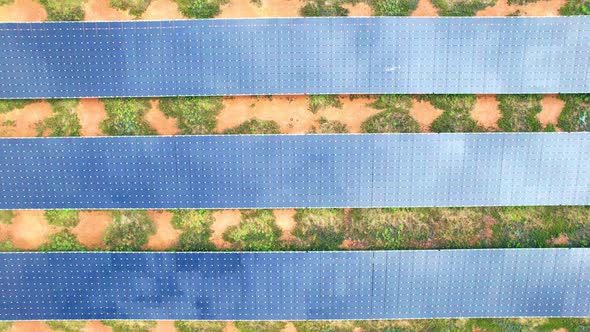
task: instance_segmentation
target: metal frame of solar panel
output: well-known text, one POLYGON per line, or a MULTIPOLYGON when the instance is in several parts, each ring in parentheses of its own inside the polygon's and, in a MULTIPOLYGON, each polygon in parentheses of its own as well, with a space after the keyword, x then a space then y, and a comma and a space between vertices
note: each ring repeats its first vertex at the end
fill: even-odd
POLYGON ((281 135, 219 135, 205 136, 57 138, 0 139, 0 209, 84 209, 255 208, 468 206, 573 205, 590 205, 590 132, 577 133, 475 133, 453 134, 281 135))
POLYGON ((590 16, 573 17, 415 18, 393 17, 333 18, 237 19, 112 22, 0 23, 0 98, 45 98, 214 95, 437 93, 590 93, 590 16))
POLYGON ((488 249, 484 250, 370 251, 339 252, 207 253, 0 253, 0 286, 3 296, 0 306, 0 320, 129 319, 212 320, 300 320, 489 317, 590 317, 590 249, 488 249))

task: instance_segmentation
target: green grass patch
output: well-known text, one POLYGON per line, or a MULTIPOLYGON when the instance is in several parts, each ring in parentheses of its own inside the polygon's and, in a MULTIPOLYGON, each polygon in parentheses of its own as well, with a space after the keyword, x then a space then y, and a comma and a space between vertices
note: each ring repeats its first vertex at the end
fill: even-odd
POLYGON ((104 241, 109 250, 122 251, 135 251, 139 249, 148 242, 148 237, 156 232, 154 223, 144 210, 129 210, 127 211, 112 211, 113 222, 108 228, 106 232, 104 241))
POLYGON ((280 331, 285 328, 286 322, 266 321, 235 321, 235 327, 241 332, 273 332, 280 331))
POLYGON ((126 11, 129 11, 129 14, 136 17, 136 18, 142 15, 145 11, 151 2, 151 0, 110 0, 110 5, 111 7, 126 11))
POLYGON ((14 246, 10 240, 6 240, 4 241, 0 241, 0 252, 14 252, 18 251, 14 246))
POLYGON ((499 95, 495 97, 499 100, 499 106, 502 116, 498 121, 499 128, 506 132, 538 132, 542 130, 542 125, 536 115, 542 111, 541 101, 543 97, 542 95, 499 95))
POLYGON ((412 100, 410 96, 404 95, 380 95, 370 106, 376 109, 385 110, 368 118, 361 126, 362 131, 366 133, 409 133, 420 132, 420 127, 417 121, 408 113, 412 105, 412 100))
POLYGON ((346 8, 342 7, 340 2, 331 2, 324 0, 309 0, 300 10, 300 15, 304 17, 315 17, 338 16, 347 16, 349 12, 346 8))
POLYGON ((296 226, 292 233, 297 239, 297 247, 301 250, 337 250, 346 237, 346 232, 348 227, 346 217, 343 209, 299 209, 295 215, 296 226))
POLYGON ((47 15, 47 21, 82 21, 84 18, 84 13, 83 6, 86 0, 38 0, 45 8, 47 15))
POLYGON ((442 133, 465 132, 480 132, 484 131, 471 116, 471 112, 475 106, 476 100, 475 95, 422 95, 420 98, 431 103, 435 107, 443 111, 442 115, 435 119, 431 126, 431 131, 442 133))
POLYGON ((581 15, 590 15, 590 0, 568 0, 564 6, 559 9, 559 13, 564 16, 581 15))
POLYGON ((81 125, 77 115, 76 108, 79 102, 77 99, 64 99, 60 100, 49 100, 54 114, 50 117, 36 123, 35 126, 37 132, 37 136, 44 136, 44 134, 54 137, 80 136, 81 125))
POLYGON ((9 330, 12 327, 13 323, 11 322, 0 322, 0 332, 4 332, 9 330))
POLYGON ((313 126, 309 132, 310 134, 317 133, 321 134, 340 133, 348 133, 348 129, 347 125, 339 121, 335 120, 328 120, 322 116, 319 121, 319 127, 313 126))
POLYGON ((590 131, 590 94, 569 94, 567 95, 559 95, 560 98, 565 101, 565 105, 558 119, 558 126, 563 130, 569 132, 590 131))
POLYGON ((162 98, 159 105, 160 110, 168 117, 173 117, 177 119, 177 123, 181 133, 185 135, 196 135, 209 134, 213 133, 217 123, 216 118, 223 106, 220 97, 179 97, 177 98, 162 98))
POLYGON ((275 218, 272 210, 250 210, 248 211, 242 211, 242 216, 240 224, 229 227, 223 235, 224 240, 233 244, 235 250, 252 251, 263 251, 278 250, 282 247, 279 239, 282 233, 275 222, 275 218))
POLYGON ((175 321, 174 325, 175 325, 177 332, 222 332, 226 324, 225 322, 207 321, 175 321))
POLYGON ((9 100, 0 100, 0 114, 9 112, 16 109, 21 109, 30 104, 36 101, 34 100, 20 99, 16 99, 12 100, 8 99, 9 100))
POLYGON ((495 4, 497 0, 433 0, 433 5, 438 8, 438 12, 440 16, 473 16, 479 11, 487 7, 495 4))
POLYGON ((16 121, 14 120, 6 120, 2 122, 2 126, 9 127, 15 127, 16 125, 16 121))
POLYGON ((66 229, 50 236, 48 241, 39 248, 40 251, 45 251, 49 252, 54 251, 86 251, 89 249, 81 244, 76 237, 76 236, 66 229))
POLYGON ((50 225, 68 227, 75 227, 79 222, 79 214, 77 210, 48 210, 44 212, 44 214, 47 220, 50 225))
POLYGON ((0 210, 0 224, 11 224, 14 217, 14 212, 10 210, 0 210))
POLYGON ((86 322, 84 321, 47 321, 45 322, 52 330, 56 331, 65 332, 83 332, 85 327, 86 322))
POLYGON ((212 18, 220 14, 221 12, 220 6, 230 1, 228 0, 174 0, 177 2, 179 9, 184 16, 188 18, 212 18))
POLYGON ((101 131, 107 135, 116 136, 154 135, 157 132, 145 121, 144 116, 150 108, 150 104, 148 99, 138 98, 117 98, 115 99, 103 99, 105 106, 105 110, 107 114, 107 118, 101 123, 101 131))
POLYGON ((13 0, 0 0, 0 6, 11 4, 15 1, 13 0))
POLYGON ((172 226, 175 228, 183 231, 179 238, 176 250, 181 251, 211 251, 215 250, 215 247, 209 240, 212 234, 210 227, 214 222, 213 212, 210 210, 173 210, 172 226))
POLYGON ((308 110, 314 114, 321 110, 329 107, 342 108, 343 105, 338 95, 309 95, 308 102, 308 110))
POLYGON ((375 16, 408 16, 417 8, 418 2, 417 0, 371 0, 370 4, 373 10, 375 16))
POLYGON ((105 325, 111 327, 113 332, 150 332, 150 330, 156 326, 156 321, 101 321, 105 325))
POLYGON ((224 134, 280 134, 280 128, 277 122, 273 121, 269 121, 261 120, 255 118, 248 120, 237 126, 224 131, 224 134))

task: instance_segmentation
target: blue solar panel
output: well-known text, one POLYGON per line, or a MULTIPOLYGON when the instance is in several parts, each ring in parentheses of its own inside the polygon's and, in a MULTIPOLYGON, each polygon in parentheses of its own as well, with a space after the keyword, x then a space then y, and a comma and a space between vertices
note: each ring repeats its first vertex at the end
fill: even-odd
POLYGON ((589 283, 590 249, 498 249, 494 250, 459 250, 352 252, 215 253, 0 253, 0 286, 3 296, 0 306, 0 320, 113 319, 262 320, 390 319, 468 317, 584 317, 590 315, 589 283))
POLYGON ((482 134, 378 134, 356 135, 253 135, 221 136, 63 138, 0 139, 0 209, 11 209, 223 208, 375 207, 561 205, 590 205, 590 189, 588 185, 590 133, 486 133, 482 134))
POLYGON ((44 98, 209 95, 430 93, 557 93, 590 92, 590 17, 571 17, 426 18, 382 17, 344 18, 232 19, 132 22, 0 23, 0 98, 44 98))

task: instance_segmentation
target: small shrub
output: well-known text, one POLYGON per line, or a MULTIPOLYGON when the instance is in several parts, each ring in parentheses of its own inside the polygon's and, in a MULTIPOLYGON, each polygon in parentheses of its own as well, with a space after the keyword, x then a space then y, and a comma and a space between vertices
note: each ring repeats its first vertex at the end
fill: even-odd
POLYGON ((111 327, 113 332, 150 332, 152 328, 156 326, 156 321, 101 321, 105 325, 111 327))
POLYGON ((542 107, 540 103, 542 99, 542 95, 498 95, 499 106, 502 116, 498 121, 498 125, 503 131, 510 132, 538 132, 542 130, 542 126, 536 115, 542 111, 542 107))
POLYGON ((85 0, 38 0, 45 8, 47 15, 47 21, 82 21, 84 18, 84 11, 82 6, 85 0))
POLYGON ((312 0, 308 2, 300 10, 301 16, 306 17, 315 17, 338 16, 347 16, 349 11, 341 6, 339 2, 329 2, 325 0, 312 0))
POLYGON ((110 250, 123 251, 134 251, 139 249, 148 242, 148 236, 154 234, 156 230, 153 222, 148 216, 145 210, 131 210, 129 211, 112 211, 113 220, 113 224, 107 229, 104 242, 110 250))
POLYGON ((558 126, 563 130, 569 132, 586 131, 590 131, 590 94, 572 94, 568 95, 560 95, 560 98, 565 101, 565 105, 558 119, 558 126))
POLYGON ((168 117, 173 117, 177 119, 179 128, 182 134, 189 135, 211 134, 215 129, 217 122, 216 118, 223 106, 220 97, 180 97, 176 98, 162 98, 159 105, 160 110, 168 117))
POLYGON ((0 241, 0 252, 13 252, 18 251, 14 246, 10 240, 5 240, 7 241, 0 241))
POLYGON ((16 109, 21 109, 30 104, 34 102, 34 100, 16 99, 12 100, 0 100, 0 114, 9 112, 16 109))
POLYGON ((567 0, 565 5, 559 9, 560 14, 565 16, 580 15, 590 15, 590 0, 567 0))
POLYGON ((250 0, 250 3, 258 7, 261 7, 262 5, 262 0, 250 0))
POLYGON ((511 5, 525 5, 529 3, 533 3, 538 1, 540 0, 508 0, 508 4, 511 5))
POLYGON ((320 110, 329 107, 342 108, 343 105, 338 95, 309 95, 308 110, 315 114, 320 110))
POLYGON ((13 211, 9 210, 0 210, 0 224, 11 224, 14 217, 14 215, 13 211))
POLYGON ((15 1, 13 0, 0 0, 0 6, 11 4, 15 1))
POLYGON ((185 17, 192 18, 212 18, 216 16, 221 13, 220 5, 227 3, 227 0, 214 0, 210 1, 206 0, 176 0, 180 10, 185 17))
POLYGON ((292 233, 298 240, 298 246, 305 250, 337 250, 345 239, 347 224, 345 214, 343 209, 299 209, 295 215, 296 226, 292 233))
POLYGON ((285 322, 267 321, 236 321, 235 326, 239 332, 271 332, 282 331, 286 324, 285 322))
POLYGON ((40 247, 40 251, 85 251, 89 249, 79 242, 75 235, 72 234, 69 230, 65 229, 49 237, 48 241, 40 247))
POLYGON ((6 120, 2 122, 2 126, 11 127, 15 127, 16 125, 16 121, 14 120, 6 120))
POLYGON ((215 247, 209 240, 212 234, 212 232, 210 228, 214 221, 212 210, 174 210, 173 213, 172 225, 178 229, 183 230, 183 232, 180 236, 176 249, 179 251, 211 251, 215 249, 215 247))
POLYGON ((134 98, 127 98, 125 99, 117 98, 115 99, 104 99, 105 109, 107 117, 101 124, 101 129, 105 134, 113 136, 156 135, 155 130, 149 126, 143 117, 150 107, 148 99, 134 98))
POLYGON ((544 132, 556 132, 556 129, 554 125, 550 123, 551 124, 546 124, 548 125, 544 128, 544 132))
POLYGON ((385 111, 369 117, 366 121, 361 124, 362 131, 366 133, 411 133, 420 131, 420 127, 417 121, 408 113, 412 105, 412 101, 410 97, 406 95, 380 95, 370 106, 376 109, 383 109, 385 111))
POLYGON ((431 126, 432 131, 441 133, 454 132, 479 132, 483 131, 483 128, 479 126, 475 120, 471 118, 471 112, 475 105, 476 100, 474 95, 423 95, 420 98, 429 102, 436 108, 443 110, 443 114, 434 121, 431 126))
POLYGON ((174 325, 175 325, 177 332, 223 332, 226 324, 225 322, 209 321, 175 321, 174 325))
POLYGON ((110 6, 122 10, 128 10, 130 15, 137 17, 141 16, 145 11, 151 2, 151 0, 110 0, 110 6))
POLYGON ((310 133, 328 134, 331 133, 348 133, 348 129, 347 125, 339 121, 333 120, 328 120, 322 116, 319 121, 319 126, 317 129, 314 125, 309 132, 310 133))
POLYGON ((47 220, 50 225, 68 227, 75 227, 79 222, 79 215, 78 211, 74 210, 49 210, 44 212, 45 216, 47 220))
POLYGON ((37 130, 37 136, 42 136, 47 131, 49 131, 49 136, 54 137, 80 136, 81 125, 75 109, 78 104, 78 100, 72 99, 65 99, 63 100, 53 100, 49 101, 52 106, 52 108, 54 115, 35 124, 36 132, 37 130))
POLYGON ((252 251, 265 251, 276 250, 280 248, 280 244, 279 239, 282 233, 275 223, 275 218, 271 210, 255 210, 251 211, 243 211, 240 224, 229 227, 223 235, 224 240, 232 243, 237 250, 252 251))
POLYGON ((485 8, 491 6, 495 4, 496 0, 433 0, 433 4, 439 9, 438 12, 440 16, 474 16, 476 12, 485 8))
POLYGON ((65 332, 81 332, 85 331, 85 326, 86 322, 84 321, 47 321, 45 322, 52 330, 56 331, 65 332))
POLYGON ((375 16, 409 16, 417 7, 418 1, 416 0, 374 0, 370 2, 375 16))
POLYGON ((280 128, 278 124, 274 121, 268 121, 260 120, 253 118, 233 128, 228 129, 224 131, 224 134, 280 134, 280 128))

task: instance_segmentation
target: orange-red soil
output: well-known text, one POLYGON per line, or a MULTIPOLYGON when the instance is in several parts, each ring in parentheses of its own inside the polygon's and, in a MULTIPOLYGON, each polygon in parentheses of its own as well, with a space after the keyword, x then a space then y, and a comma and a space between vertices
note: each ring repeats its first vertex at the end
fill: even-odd
POLYGON ((373 11, 371 7, 367 4, 363 2, 359 2, 355 4, 354 5, 349 3, 345 4, 341 6, 349 10, 349 12, 348 16, 351 17, 358 17, 371 16, 373 15, 373 11))
POLYGON ((429 17, 434 16, 438 16, 438 11, 436 7, 434 6, 430 0, 418 0, 418 5, 416 9, 412 12, 411 16, 424 16, 429 17))
POLYGON ((106 326, 100 321, 88 321, 85 326, 84 328, 84 332, 111 332, 113 331, 112 327, 108 326, 106 326))
POLYGON ((412 106, 409 113, 420 125, 422 132, 430 132, 430 127, 432 123, 437 118, 443 113, 443 111, 434 107, 430 102, 414 99, 412 106))
POLYGON ((498 127, 497 123, 501 116, 500 111, 498 107, 499 103, 495 95, 478 95, 476 98, 476 104, 474 108, 471 113, 471 117, 477 121, 481 126, 490 130, 496 130, 498 127))
POLYGON ((367 106, 374 101, 374 97, 362 98, 357 98, 351 101, 348 96, 344 95, 339 97, 342 104, 341 108, 328 107, 319 111, 317 119, 323 117, 329 120, 336 120, 342 122, 347 125, 348 128, 351 133, 361 133, 361 124, 371 116, 383 111, 367 106))
POLYGON ((14 3, 2 6, 0 6, 0 21, 14 22, 33 21, 44 21, 47 16, 46 12, 44 8, 39 2, 32 0, 15 0, 14 3))
POLYGON ((21 109, 16 109, 4 114, 0 114, 0 124, 7 120, 11 120, 15 121, 15 127, 0 126, 0 136, 5 137, 35 137, 37 133, 35 126, 36 123, 43 120, 48 117, 50 117, 53 113, 51 106, 48 102, 44 101, 29 104, 21 109))
POLYGON ((81 99, 76 110, 81 126, 81 136, 100 136, 104 135, 101 130, 100 127, 101 122, 105 119, 107 115, 105 110, 104 103, 95 98, 89 99, 81 99))
POLYGON ((557 95, 545 95, 541 101, 542 111, 536 116, 542 124, 544 126, 551 124, 557 125, 558 119, 566 103, 563 100, 559 99, 557 95))
POLYGON ((299 11, 304 4, 304 2, 296 0, 261 0, 261 6, 256 5, 249 0, 231 0, 228 4, 221 6, 221 13, 216 17, 221 18, 242 18, 265 17, 296 17, 300 16, 299 11))
POLYGON ((59 231, 61 227, 52 226, 48 224, 43 211, 15 211, 12 224, 8 225, 9 232, 8 234, 13 245, 17 248, 25 250, 32 250, 36 249, 46 242, 49 236, 59 231))
POLYGON ((88 0, 84 5, 84 10, 85 14, 84 19, 86 21, 124 21, 133 19, 133 17, 126 11, 116 9, 110 6, 109 0, 88 0))
POLYGON ((155 211, 151 210, 147 212, 148 216, 153 220, 156 227, 156 233, 150 236, 147 244, 146 245, 146 249, 157 250, 164 250, 173 247, 177 242, 181 232, 172 226, 171 222, 173 214, 167 211, 155 211))
POLYGON ((8 332, 52 332, 53 330, 48 327, 44 322, 40 321, 23 321, 19 322, 14 322, 10 329, 9 328, 8 332))
POLYGON ((176 331, 176 329, 174 325, 174 321, 156 321, 156 326, 150 330, 152 331, 150 332, 171 332, 176 331))
POLYGON ((509 5, 507 0, 498 0, 494 6, 490 6, 476 13, 476 16, 506 16, 514 13, 518 11, 521 16, 559 16, 559 10, 566 2, 566 0, 557 0, 547 1, 541 0, 524 5, 509 5))
POLYGON ((176 2, 172 0, 153 0, 142 15, 141 19, 146 20, 166 20, 183 19, 185 18, 179 10, 176 2))
POLYGON ((282 230, 282 234, 281 239, 288 241, 292 241, 294 238, 291 233, 296 226, 296 221, 295 223, 294 217, 296 213, 296 209, 283 209, 279 210, 275 210, 273 211, 275 218, 277 226, 282 230))
POLYGON ((216 211, 213 215, 215 222, 211 226, 212 233, 210 240, 217 248, 223 249, 227 249, 231 248, 231 243, 226 242, 223 238, 223 234, 228 227, 239 224, 241 220, 241 212, 238 210, 222 210, 216 211))
POLYGON ((82 244, 92 249, 98 248, 103 249, 106 247, 103 241, 106 230, 112 222, 111 214, 107 211, 79 211, 79 217, 80 221, 78 225, 72 229, 72 232, 82 244))
POLYGON ((167 118, 159 108, 159 100, 151 100, 150 102, 151 106, 150 110, 144 115, 145 120, 149 123, 152 128, 154 128, 159 135, 174 135, 178 133, 177 122, 176 118, 167 118))

